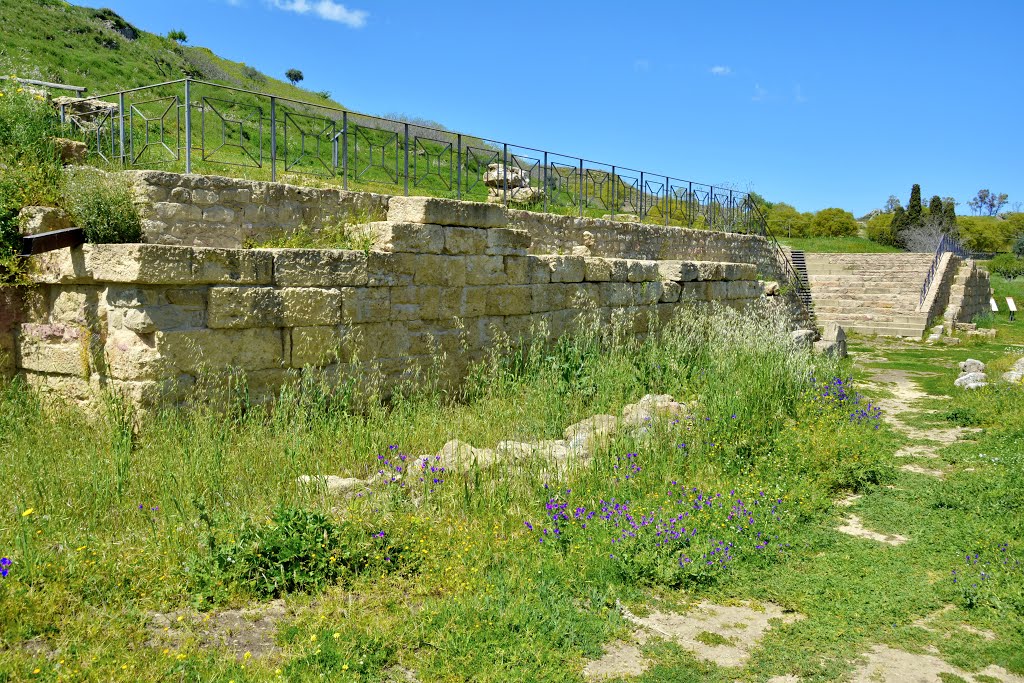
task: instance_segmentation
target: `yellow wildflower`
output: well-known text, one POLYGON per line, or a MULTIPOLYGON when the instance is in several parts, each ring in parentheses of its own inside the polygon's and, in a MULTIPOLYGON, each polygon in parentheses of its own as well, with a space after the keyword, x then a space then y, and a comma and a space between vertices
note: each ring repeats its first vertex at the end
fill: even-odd
POLYGON ((24 518, 24 517, 28 517, 34 513, 34 508, 30 507, 23 512, 21 516, 24 518))

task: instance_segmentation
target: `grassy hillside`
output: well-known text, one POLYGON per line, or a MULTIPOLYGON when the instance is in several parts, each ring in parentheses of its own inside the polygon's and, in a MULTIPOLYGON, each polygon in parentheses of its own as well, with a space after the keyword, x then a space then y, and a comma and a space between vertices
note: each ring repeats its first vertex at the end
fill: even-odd
POLYGON ((78 6, 59 0, 3 0, 0 4, 0 74, 89 87, 90 94, 100 94, 157 82, 191 77, 298 99, 317 104, 341 106, 332 100, 260 73, 244 64, 219 57, 207 48, 183 46, 167 38, 140 30, 109 10, 78 6))

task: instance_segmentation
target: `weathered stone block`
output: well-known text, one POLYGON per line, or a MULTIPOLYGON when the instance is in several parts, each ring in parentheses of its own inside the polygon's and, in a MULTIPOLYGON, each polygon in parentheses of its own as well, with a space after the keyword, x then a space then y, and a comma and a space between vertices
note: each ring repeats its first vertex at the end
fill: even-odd
POLYGON ((510 228, 492 228, 487 231, 487 247, 485 253, 491 255, 525 255, 532 242, 532 238, 528 232, 522 230, 510 228))
POLYGON ((193 284, 229 284, 251 285, 272 284, 274 269, 273 254, 268 251, 257 250, 208 248, 197 247, 192 250, 193 284))
POLYGON ((71 375, 81 377, 89 377, 89 336, 85 331, 58 325, 42 325, 27 323, 16 328, 16 342, 18 364, 21 369, 52 374, 71 375))
POLYGON ((230 223, 234 221, 236 217, 235 211, 227 207, 226 206, 211 206, 203 210, 202 217, 205 222, 214 223, 230 223))
POLYGON ((641 282, 633 284, 634 300, 635 304, 650 306, 658 303, 661 297, 662 289, 661 282, 641 282))
POLYGON ((658 268, 659 274, 662 280, 677 282, 688 282, 697 280, 699 274, 697 264, 693 262, 685 261, 658 261, 658 268))
POLYGON ((460 256, 424 255, 416 255, 416 263, 415 284, 420 285, 435 285, 449 287, 460 287, 466 285, 466 258, 460 256))
POLYGON ((551 283, 574 283, 583 281, 585 274, 585 258, 576 256, 550 256, 546 255, 538 258, 547 264, 550 271, 551 283))
POLYGON ((599 283, 600 300, 601 306, 619 307, 628 306, 632 306, 634 302, 634 294, 632 285, 628 283, 612 282, 599 283))
POLYGON ((434 224, 421 224, 406 222, 387 221, 370 223, 367 229, 371 231, 379 248, 384 251, 431 254, 440 254, 445 248, 445 228, 434 224))
POLYGON ((584 276, 586 281, 595 282, 606 282, 611 280, 611 265, 608 260, 603 258, 591 257, 584 258, 585 268, 584 276))
POLYGON ((280 291, 270 287, 250 287, 216 286, 210 288, 207 318, 209 328, 218 329, 270 328, 284 326, 284 309, 280 291))
POLYGON ((36 235, 47 232, 65 229, 71 227, 71 219, 62 209, 50 207, 36 206, 26 206, 21 209, 18 215, 19 232, 23 235, 36 235))
POLYGON ((524 315, 531 312, 532 304, 532 288, 528 286, 515 286, 505 285, 492 287, 488 290, 486 311, 488 315, 503 316, 524 315))
POLYGON ((480 203, 466 202, 428 197, 390 197, 387 214, 389 221, 481 228, 500 228, 508 225, 508 215, 503 207, 480 203))
POLYGON ((358 323, 381 322, 389 320, 391 313, 390 289, 386 288, 342 288, 342 302, 343 320, 347 323, 358 323))
POLYGON ((487 299, 489 288, 485 286, 479 287, 467 287, 462 289, 461 296, 461 303, 459 316, 466 318, 474 318, 486 315, 487 309, 487 299))
POLYGON ((710 300, 709 295, 708 282, 697 281, 681 283, 682 288, 680 300, 685 300, 706 301, 710 300))
POLYGON ((280 286, 318 286, 327 287, 350 286, 359 286, 368 284, 367 257, 366 252, 346 250, 282 249, 268 250, 274 256, 274 282, 280 286))
POLYGON ((104 348, 105 364, 111 377, 123 380, 149 380, 166 379, 167 364, 157 350, 152 335, 141 335, 129 330, 116 330, 107 336, 104 348))
POLYGON ((698 270, 698 275, 697 279, 701 281, 718 281, 724 279, 724 263, 709 261, 701 261, 696 263, 698 270))
POLYGON ((415 255, 408 253, 396 253, 377 251, 371 251, 368 255, 367 269, 368 273, 368 286, 375 287, 413 285, 417 262, 415 255))
POLYGON ((487 247, 488 243, 487 231, 482 229, 453 226, 444 227, 444 254, 463 254, 468 255, 483 254, 487 247))
POLYGON ((628 280, 631 282, 647 282, 660 281, 659 269, 657 261, 641 260, 630 259, 628 263, 628 280))
POLYGON ((757 268, 754 264, 746 263, 722 263, 722 270, 723 279, 732 281, 739 280, 757 280, 757 268))
POLYGON ((662 303, 674 303, 679 300, 682 288, 679 283, 671 281, 666 281, 661 283, 661 295, 659 301, 662 303))
POLYGON ((284 326, 289 327, 339 325, 342 321, 342 294, 339 289, 331 288, 298 288, 284 288, 279 292, 282 303, 284 326))
POLYGON ((157 331, 154 336, 157 351, 173 371, 194 375, 202 371, 220 371, 230 367, 252 370, 279 368, 285 365, 283 340, 280 329, 207 329, 184 331, 157 331))
POLYGON ((87 270, 96 281, 106 282, 142 284, 191 284, 195 282, 192 265, 193 248, 146 244, 91 244, 82 246, 87 270))
POLYGON ((505 268, 505 259, 510 257, 479 255, 465 256, 466 284, 471 285, 493 285, 506 284, 507 280, 505 268))
POLYGON ((300 368, 307 366, 319 366, 328 365, 339 361, 343 356, 343 334, 342 329, 336 326, 315 326, 311 327, 296 327, 291 330, 290 363, 291 367, 300 368))
POLYGON ((504 256, 504 265, 507 284, 514 285, 522 285, 530 283, 530 266, 534 261, 533 257, 523 256, 504 256))

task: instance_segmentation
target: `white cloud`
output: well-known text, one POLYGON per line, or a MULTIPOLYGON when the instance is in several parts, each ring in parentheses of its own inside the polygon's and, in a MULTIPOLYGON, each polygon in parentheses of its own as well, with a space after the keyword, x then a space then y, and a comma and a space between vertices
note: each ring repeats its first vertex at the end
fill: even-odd
POLYGON ((271 4, 278 9, 303 14, 312 13, 325 20, 341 23, 353 28, 362 28, 366 23, 368 12, 361 10, 351 10, 343 5, 332 0, 270 0, 271 4))
POLYGON ((726 76, 731 75, 732 71, 729 66, 721 65, 715 65, 708 70, 712 75, 719 76, 726 76))

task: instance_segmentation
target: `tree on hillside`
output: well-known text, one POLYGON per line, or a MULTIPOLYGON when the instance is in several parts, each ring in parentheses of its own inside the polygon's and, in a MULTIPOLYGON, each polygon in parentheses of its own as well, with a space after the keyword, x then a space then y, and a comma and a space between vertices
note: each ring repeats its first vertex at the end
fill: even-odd
POLYGON ((188 40, 186 33, 184 31, 177 29, 168 31, 167 38, 176 42, 180 44, 186 43, 188 40))
POLYGON ((766 213, 766 218, 768 226, 772 233, 778 236, 797 237, 804 237, 809 234, 812 218, 811 214, 802 214, 792 206, 783 202, 775 202, 766 213))
POLYGON ((285 74, 286 78, 294 85, 303 80, 304 80, 304 75, 301 70, 295 69, 294 68, 288 70, 285 74))
POLYGON ((943 213, 945 221, 951 232, 955 234, 956 232, 957 221, 955 209, 956 202, 950 197, 946 197, 943 202, 943 213))
POLYGON ((934 195, 930 200, 929 205, 929 214, 932 216, 943 216, 943 203, 941 199, 938 195, 934 195))
POLYGON ((890 230, 892 234, 892 242, 893 246, 903 246, 902 235, 907 226, 907 217, 903 207, 898 205, 895 210, 890 225, 890 230))
POLYGON ((899 198, 894 195, 890 195, 882 210, 886 214, 895 212, 896 208, 902 205, 899 198))
POLYGON ((840 208, 828 208, 820 211, 814 216, 811 225, 811 235, 825 237, 850 236, 856 235, 858 228, 858 224, 852 214, 840 208))
POLYGON ((922 213, 921 192, 920 185, 915 183, 912 187, 910 198, 906 213, 906 227, 917 227, 921 222, 922 213))
POLYGON ((998 194, 994 193, 987 189, 981 189, 973 199, 968 202, 969 205, 976 214, 992 216, 996 215, 1008 201, 1008 196, 1006 193, 998 194))

